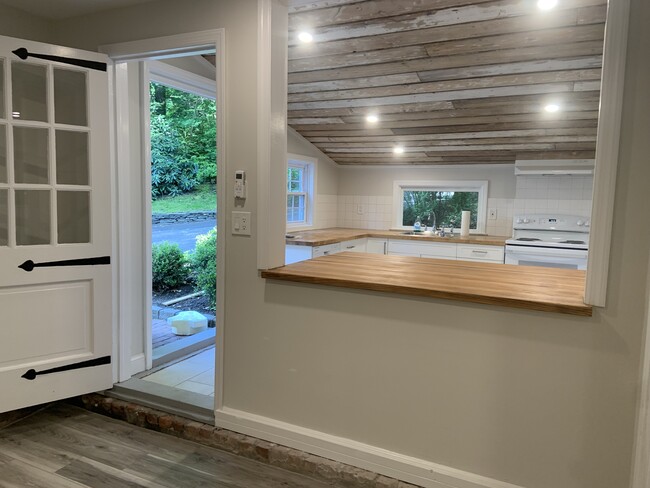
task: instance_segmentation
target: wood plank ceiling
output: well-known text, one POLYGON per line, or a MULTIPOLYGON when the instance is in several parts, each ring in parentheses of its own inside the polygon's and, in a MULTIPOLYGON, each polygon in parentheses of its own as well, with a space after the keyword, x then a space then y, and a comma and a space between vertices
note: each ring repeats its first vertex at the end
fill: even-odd
POLYGON ((289 0, 289 31, 288 124, 340 164, 441 164, 512 163, 517 159, 567 159, 594 158, 599 99, 606 0, 559 0, 555 9, 541 11, 536 0, 289 0), (313 34, 313 43, 299 42, 298 33, 305 31, 313 34), (560 108, 555 114, 544 111, 546 104, 557 104, 560 108), (365 119, 372 113, 380 119, 373 124, 365 119), (404 147, 404 154, 393 154, 394 146, 404 147))

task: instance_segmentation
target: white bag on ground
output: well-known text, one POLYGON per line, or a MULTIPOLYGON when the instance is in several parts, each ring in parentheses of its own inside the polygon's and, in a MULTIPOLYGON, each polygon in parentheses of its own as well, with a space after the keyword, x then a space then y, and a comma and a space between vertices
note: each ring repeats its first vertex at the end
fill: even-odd
POLYGON ((206 317, 200 313, 195 311, 183 311, 172 317, 167 318, 167 323, 171 328, 173 333, 177 335, 184 335, 182 336, 192 335, 205 330, 208 328, 208 321, 206 317))

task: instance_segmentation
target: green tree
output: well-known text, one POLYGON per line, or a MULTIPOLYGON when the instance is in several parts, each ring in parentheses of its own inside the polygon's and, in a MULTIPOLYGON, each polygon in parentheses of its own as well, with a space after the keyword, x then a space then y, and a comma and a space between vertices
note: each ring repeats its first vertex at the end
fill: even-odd
POLYGON ((461 212, 468 209, 471 213, 470 228, 476 229, 477 223, 478 199, 478 192, 428 191, 403 191, 403 225, 408 226, 413 225, 419 216, 423 224, 433 225, 433 219, 431 215, 435 214, 436 223, 437 227, 450 227, 453 221, 456 227, 460 227, 461 217, 461 212))
POLYGON ((215 101, 157 83, 150 83, 150 95, 152 174, 152 187, 154 197, 191 191, 198 183, 216 183, 216 106, 215 101), (174 169, 174 165, 180 166, 174 169))

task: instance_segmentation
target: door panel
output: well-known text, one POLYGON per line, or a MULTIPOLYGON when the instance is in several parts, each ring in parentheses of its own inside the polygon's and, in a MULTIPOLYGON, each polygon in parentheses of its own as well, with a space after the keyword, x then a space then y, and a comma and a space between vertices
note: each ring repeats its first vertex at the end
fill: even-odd
POLYGON ((0 396, 0 412, 112 387, 112 369, 110 363, 112 330, 111 303, 111 219, 108 114, 108 82, 106 70, 70 65, 69 58, 107 63, 103 55, 0 36, 0 270, 0 308, 3 317, 0 323, 0 390, 12 393, 0 396), (11 52, 25 47, 29 54, 24 60, 11 52), (104 257, 90 266, 81 259, 104 257), (59 56, 59 61, 44 60, 38 55, 59 56))

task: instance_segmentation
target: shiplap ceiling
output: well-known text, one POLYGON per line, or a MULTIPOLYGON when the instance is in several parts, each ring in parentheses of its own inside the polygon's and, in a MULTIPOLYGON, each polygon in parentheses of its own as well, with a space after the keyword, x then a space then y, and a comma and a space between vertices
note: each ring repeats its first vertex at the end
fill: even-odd
POLYGON ((594 158, 599 99, 606 0, 561 0, 550 12, 538 9, 536 0, 323 0, 319 1, 289 0, 289 31, 288 124, 340 164, 443 164, 512 163, 517 159, 567 159, 594 158), (301 43, 296 36, 304 30, 313 34, 313 43, 301 43), (561 110, 550 114, 543 109, 549 103, 559 104, 561 110), (377 114, 381 120, 374 124, 366 121, 367 114, 377 114), (394 155, 393 147, 404 146, 404 154, 394 155))

